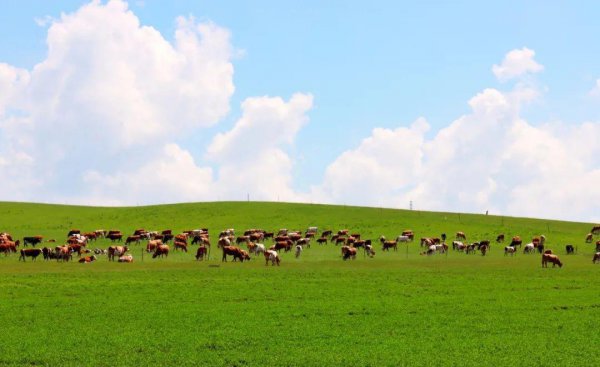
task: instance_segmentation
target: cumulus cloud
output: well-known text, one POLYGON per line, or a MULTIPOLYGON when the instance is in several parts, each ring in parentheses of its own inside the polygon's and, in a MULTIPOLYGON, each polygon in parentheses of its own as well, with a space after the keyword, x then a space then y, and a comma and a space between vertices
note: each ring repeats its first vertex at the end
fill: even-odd
MULTIPOLYGON (((136 170, 150 160, 157 159, 162 146, 192 133, 197 129, 214 125, 229 113, 229 100, 234 91, 233 80, 232 50, 229 31, 210 22, 198 23, 192 18, 178 18, 173 43, 169 41, 154 28, 143 25, 122 0, 112 0, 105 4, 96 1, 83 6, 74 13, 62 14, 60 18, 51 20, 47 36, 48 56, 29 71, 0 63, 0 162, 19 171, 14 178, 16 182, 25 177, 35 177, 35 181, 22 179, 20 192, 30 200, 59 200, 82 196, 87 190, 83 172, 94 171, 104 175, 116 172, 136 170), (17 157, 27 157, 27 165, 22 165, 17 157)), ((0 195, 6 199, 14 199, 14 191, 2 185, 0 195)))
POLYGON ((535 51, 524 47, 521 49, 515 49, 507 53, 500 65, 493 65, 492 70, 498 80, 505 81, 516 78, 528 73, 536 73, 541 71, 545 68, 534 60, 535 51))
POLYGON ((429 125, 422 117, 409 126, 395 129, 376 129, 356 147, 345 152, 327 167, 323 184, 313 188, 313 195, 330 202, 407 208, 412 199, 416 208, 431 210, 481 212, 488 210, 492 213, 578 220, 591 220, 598 217, 596 204, 600 199, 600 122, 591 122, 575 125, 558 123, 534 125, 525 120, 520 113, 523 106, 539 98, 540 92, 529 86, 518 84, 509 92, 488 88, 472 97, 468 102, 471 112, 456 119, 429 139, 425 136, 429 125))

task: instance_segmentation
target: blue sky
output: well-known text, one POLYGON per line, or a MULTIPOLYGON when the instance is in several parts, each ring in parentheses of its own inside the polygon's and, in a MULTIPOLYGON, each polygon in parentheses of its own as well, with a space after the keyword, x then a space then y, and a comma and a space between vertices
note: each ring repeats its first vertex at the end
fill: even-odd
MULTIPOLYGON (((293 161, 291 189, 306 193, 327 180, 327 168, 345 152, 356 148, 378 128, 388 129, 407 128, 421 116, 427 120, 429 127, 423 136, 432 141, 440 131, 471 111, 468 101, 488 87, 507 92, 524 82, 539 92, 540 97, 519 109, 519 117, 534 127, 557 121, 568 126, 600 120, 599 100, 589 95, 600 75, 600 45, 597 41, 600 25, 596 20, 600 5, 594 2, 534 1, 506 1, 493 3, 476 1, 424 1, 411 4, 379 1, 364 2, 350 1, 251 1, 147 1, 129 2, 129 7, 142 24, 156 29, 168 42, 174 40, 178 16, 193 16, 198 23, 209 21, 231 32, 230 44, 236 50, 231 57, 235 90, 229 100, 230 111, 222 116, 217 124, 176 139, 176 143, 190 152, 198 163, 218 170, 218 164, 206 158, 206 150, 216 134, 231 130, 242 115, 241 103, 249 97, 267 96, 288 99, 297 92, 313 95, 312 107, 305 113, 309 120, 295 135, 292 143, 282 148, 293 161), (501 63, 508 51, 525 47, 535 51, 535 61, 544 66, 543 70, 525 78, 501 81, 492 72, 492 65, 501 63)), ((61 13, 72 13, 88 2, 76 1, 21 1, 6 7, 0 15, 0 62, 28 70, 47 57, 46 37, 50 23, 40 27, 35 20, 48 16, 57 20, 61 13)), ((582 215, 587 219, 596 218, 596 213, 582 215)), ((598 169, 595 162, 586 171, 598 169)), ((454 210, 433 205, 433 209, 454 210)), ((482 209, 465 206, 466 211, 482 209)))

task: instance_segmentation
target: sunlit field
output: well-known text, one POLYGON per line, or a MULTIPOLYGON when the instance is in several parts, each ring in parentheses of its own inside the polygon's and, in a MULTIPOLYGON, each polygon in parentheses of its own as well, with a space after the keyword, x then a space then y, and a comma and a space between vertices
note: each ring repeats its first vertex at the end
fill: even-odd
MULTIPOLYGON (((226 366, 263 365, 366 366, 433 365, 500 366, 599 365, 600 266, 591 262, 595 246, 584 241, 593 224, 475 215, 303 204, 222 202, 127 208, 99 208, 7 203, 0 203, 0 230, 9 232, 16 238, 39 235, 62 242, 71 227, 87 231, 99 229, 119 229, 128 235, 140 227, 148 230, 209 228, 212 245, 209 261, 195 261, 196 246, 191 246, 190 253, 172 252, 165 259, 152 259, 150 254, 143 254, 145 243, 132 246, 133 264, 109 262, 105 256, 90 264, 50 261, 18 262, 18 254, 0 255, 0 322, 3 337, 0 346, 0 366, 105 366, 128 365, 226 366), (224 228, 235 228, 237 233, 249 228, 306 230, 307 226, 336 230, 346 228, 376 241, 381 234, 393 239, 405 229, 413 229, 417 240, 394 251, 382 252, 378 242, 372 259, 359 252, 356 260, 342 261, 339 246, 311 244, 297 259, 292 252, 281 254, 281 266, 266 266, 263 256, 244 262, 222 262, 215 238, 224 228), (451 241, 458 230, 466 233, 469 241, 492 240, 489 255, 468 255, 450 250, 447 254, 422 256, 418 238, 446 233, 451 241), (546 235, 546 246, 560 256, 564 267, 542 269, 540 254, 504 256, 503 245, 494 242, 498 233, 521 236, 526 244, 533 236, 546 235), (567 242, 578 249, 575 255, 564 254, 567 242)), ((107 248, 111 243, 107 239, 89 243, 90 248, 107 248)))

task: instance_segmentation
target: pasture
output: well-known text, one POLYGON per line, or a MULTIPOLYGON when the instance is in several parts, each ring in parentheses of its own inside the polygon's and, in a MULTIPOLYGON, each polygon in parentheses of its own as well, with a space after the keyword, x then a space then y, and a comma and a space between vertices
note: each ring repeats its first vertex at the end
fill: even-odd
MULTIPOLYGON (((214 366, 380 366, 455 365, 469 366, 510 365, 542 366, 555 365, 600 365, 600 324, 600 265, 592 264, 593 245, 583 242, 592 224, 491 216, 304 204, 221 202, 125 208, 99 208, 13 203, 0 203, 0 231, 10 232, 16 238, 38 235, 63 241, 69 228, 87 230, 116 228, 127 234, 140 227, 152 230, 172 228, 174 232, 203 227, 210 228, 212 247, 210 261, 194 261, 195 245, 188 254, 172 252, 167 259, 141 258, 143 245, 132 246, 133 264, 111 263, 103 256, 94 264, 18 261, 18 255, 0 256, 0 325, 3 337, 0 346, 0 366, 137 366, 141 365, 214 366), (356 260, 343 261, 336 245, 313 245, 296 260, 292 252, 282 254, 281 267, 266 266, 262 257, 244 263, 222 262, 214 238, 221 229, 233 227, 238 233, 250 228, 303 230, 313 225, 322 229, 349 229, 375 241, 382 234, 392 239, 407 227, 415 231, 416 241, 399 247, 398 251, 383 252, 377 242, 375 258, 364 257, 361 251, 356 260), (420 256, 419 237, 447 234, 450 240, 458 230, 466 232, 468 240, 492 239, 491 250, 486 257, 449 251, 448 255, 420 256), (533 236, 546 235, 546 248, 554 249, 566 266, 542 270, 540 254, 504 256, 503 246, 493 241, 498 233, 521 236, 526 244, 533 236), (579 251, 574 255, 565 255, 564 246, 571 242, 579 251)), ((88 247, 109 247, 110 241, 102 239, 88 247)))

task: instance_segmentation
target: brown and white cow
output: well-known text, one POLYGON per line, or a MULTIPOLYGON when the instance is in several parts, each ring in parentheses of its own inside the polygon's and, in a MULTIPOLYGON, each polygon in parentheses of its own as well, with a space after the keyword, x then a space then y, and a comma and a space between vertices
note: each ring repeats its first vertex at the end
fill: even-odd
POLYGON ((118 262, 123 263, 132 263, 133 261, 133 256, 131 255, 123 255, 118 258, 118 262))
POLYGON ((128 247, 126 246, 111 246, 107 249, 108 251, 108 260, 110 261, 114 261, 116 257, 117 258, 123 255, 128 251, 128 247))
POLYGON ((265 265, 267 266, 269 262, 270 260, 272 264, 272 266, 276 264, 278 266, 280 266, 280 259, 279 255, 276 251, 272 250, 268 250, 264 252, 264 256, 266 261, 265 265))
POLYGON ((552 263, 554 268, 557 264, 560 268, 563 265, 557 255, 544 253, 542 256, 542 267, 547 267, 548 262, 552 263))
POLYGON ((346 260, 350 258, 353 260, 357 259, 356 258, 357 251, 356 248, 351 247, 347 246, 342 246, 341 248, 342 256, 343 260, 346 260))
POLYGON ((90 256, 86 256, 79 259, 79 263, 90 263, 96 261, 96 256, 94 255, 90 256))
POLYGON ((593 263, 600 263, 600 252, 598 252, 594 254, 593 259, 593 263))
POLYGON ((162 259, 163 255, 164 257, 168 257, 168 256, 170 249, 168 245, 162 244, 164 245, 161 245, 157 246, 152 256, 152 258, 156 258, 160 256, 162 259))

